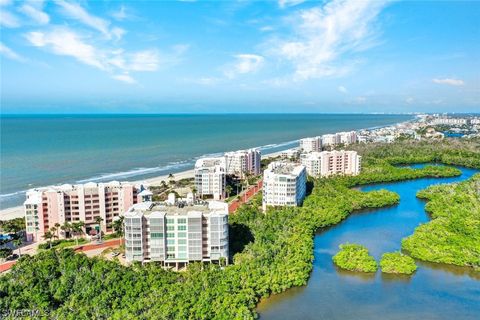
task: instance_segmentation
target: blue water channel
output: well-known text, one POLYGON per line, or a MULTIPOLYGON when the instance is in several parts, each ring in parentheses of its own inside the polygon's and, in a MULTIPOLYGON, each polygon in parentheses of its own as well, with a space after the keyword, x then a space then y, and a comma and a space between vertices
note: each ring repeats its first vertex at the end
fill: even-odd
MULTIPOLYGON (((285 292, 261 301, 257 309, 261 319, 397 319, 456 319, 480 319, 480 272, 476 272, 471 269, 417 261, 418 269, 413 276, 385 275, 379 271, 373 275, 349 272, 337 268, 332 261, 332 257, 338 250, 339 245, 346 242, 358 243, 366 246, 378 261, 383 253, 400 250, 402 238, 411 235, 417 226, 430 220, 424 209, 425 202, 416 198, 416 192, 434 184, 458 182, 469 178, 478 171, 459 167, 463 174, 459 177, 435 179, 431 178, 364 186, 360 190, 365 191, 384 189, 398 193, 401 198, 400 203, 396 206, 354 213, 344 221, 336 226, 318 231, 314 240, 315 245, 314 252, 315 257, 312 274, 307 285, 290 289, 285 292)), ((424 165, 411 166, 418 168, 424 165)))

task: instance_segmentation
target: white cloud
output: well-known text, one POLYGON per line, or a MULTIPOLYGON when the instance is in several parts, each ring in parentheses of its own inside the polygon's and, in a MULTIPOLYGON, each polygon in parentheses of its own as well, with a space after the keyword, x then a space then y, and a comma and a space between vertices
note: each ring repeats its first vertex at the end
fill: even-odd
POLYGON ((197 83, 201 85, 210 86, 217 84, 219 81, 220 83, 220 79, 212 77, 203 77, 195 81, 197 83))
MULTIPOLYGON (((42 11, 41 7, 35 6, 35 2, 32 2, 32 5, 28 4, 25 4, 18 9, 24 14, 28 16, 33 20, 39 24, 40 24, 44 25, 49 23, 50 19, 49 15, 42 11)), ((39 3, 40 5, 44 5, 40 2, 39 3)))
POLYGON ((0 26, 2 26, 8 28, 15 28, 20 27, 21 23, 17 16, 4 9, 0 9, 0 26))
POLYGON ((134 79, 128 74, 119 74, 117 75, 112 75, 112 78, 116 80, 124 82, 129 84, 133 84, 136 83, 135 79, 134 79))
POLYGON ((60 55, 71 56, 84 63, 98 68, 104 70, 107 68, 102 61, 101 53, 93 46, 82 41, 79 35, 72 31, 66 28, 56 28, 51 31, 46 32, 38 31, 30 32, 26 34, 27 40, 33 45, 37 47, 46 47, 54 53, 60 55))
POLYGON ((464 81, 460 79, 448 78, 438 79, 440 78, 435 78, 431 80, 433 81, 432 82, 439 84, 444 84, 452 86, 462 86, 466 83, 464 81))
POLYGON ((119 32, 120 28, 114 28, 110 31, 110 22, 106 20, 88 13, 83 7, 76 3, 69 2, 61 0, 55 2, 62 8, 65 15, 73 19, 77 20, 86 25, 101 32, 103 34, 109 39, 113 36, 117 37, 122 36, 124 32, 119 32))
POLYGON ((244 74, 251 73, 255 72, 261 68, 265 60, 263 56, 252 54, 238 54, 233 57, 237 60, 232 64, 228 66, 227 65, 227 69, 224 74, 229 78, 233 78, 239 74, 244 74))
POLYGON ((406 103, 408 104, 412 104, 413 103, 415 99, 411 97, 407 97, 405 100, 406 103))
POLYGON ((129 83, 134 83, 135 81, 129 72, 150 72, 158 70, 160 63, 160 55, 157 50, 153 49, 134 52, 127 52, 122 49, 101 48, 87 42, 88 39, 84 38, 78 33, 66 27, 57 27, 46 31, 36 31, 30 32, 25 35, 26 39, 34 46, 43 48, 57 55, 68 56, 72 57, 83 63, 110 73, 112 78, 121 81, 129 83))
POLYGON ((14 51, 10 48, 5 45, 1 42, 0 43, 0 54, 10 59, 22 62, 26 61, 26 59, 14 51))
POLYGON ((360 96, 356 98, 355 101, 357 103, 362 104, 366 102, 367 100, 367 98, 363 96, 360 96))
POLYGON ((267 26, 269 25, 265 26, 264 26, 259 29, 261 32, 267 32, 272 31, 275 29, 271 26, 267 26))
POLYGON ((128 17, 125 6, 123 5, 121 5, 118 11, 111 13, 111 16, 115 18, 117 20, 122 21, 126 19, 128 17))
POLYGON ((291 17, 290 24, 295 26, 295 35, 289 39, 281 41, 273 40, 273 48, 268 51, 293 64, 294 72, 294 80, 298 81, 329 76, 336 76, 343 75, 349 72, 357 62, 353 59, 346 59, 345 55, 351 55, 366 49, 374 45, 374 40, 377 35, 375 23, 386 2, 382 0, 354 1, 334 0, 324 5, 306 10, 302 10, 291 17))
POLYGON ((279 0, 278 3, 280 8, 284 8, 298 5, 306 1, 307 0, 279 0))
POLYGON ((346 94, 348 92, 346 88, 343 86, 339 86, 338 89, 339 92, 346 94))
POLYGON ((154 50, 146 50, 144 51, 140 51, 132 54, 129 64, 125 68, 132 71, 157 71, 160 61, 158 52, 154 50))

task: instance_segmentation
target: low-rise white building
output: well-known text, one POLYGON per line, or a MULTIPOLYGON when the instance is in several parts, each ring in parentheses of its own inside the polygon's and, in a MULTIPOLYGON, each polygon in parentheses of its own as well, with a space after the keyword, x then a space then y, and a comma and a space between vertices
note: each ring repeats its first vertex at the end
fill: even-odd
POLYGON ((225 157, 216 157, 214 158, 203 158, 196 161, 194 172, 195 174, 195 187, 199 196, 212 196, 216 200, 225 199, 226 175, 226 161, 225 157))
POLYGON ((467 119, 463 118, 457 118, 439 117, 441 118, 437 118, 433 119, 432 124, 435 125, 466 125, 467 123, 467 119))
POLYGON ((358 175, 361 170, 361 157, 354 151, 345 151, 330 151, 316 152, 302 155, 301 160, 302 165, 304 165, 308 174, 315 177, 326 177, 337 174, 350 175, 358 175))
POLYGON ((320 136, 316 136, 318 137, 314 137, 304 138, 299 140, 299 147, 302 151, 306 153, 311 152, 318 152, 322 150, 322 137, 320 136))
POLYGON ((305 166, 288 162, 274 161, 267 168, 264 172, 263 189, 263 210, 266 211, 266 206, 298 206, 302 204, 306 194, 306 173, 305 166))
POLYGON ((261 151, 258 148, 243 150, 225 153, 226 165, 226 173, 238 176, 242 178, 246 175, 245 174, 259 175, 261 171, 261 151))
POLYGON ((165 266, 178 268, 184 266, 193 261, 218 262, 223 258, 228 264, 228 204, 223 202, 211 201, 188 205, 187 203, 179 202, 174 204, 147 202, 132 206, 124 215, 125 235, 125 253, 127 261, 138 261, 142 262, 159 261, 165 266))

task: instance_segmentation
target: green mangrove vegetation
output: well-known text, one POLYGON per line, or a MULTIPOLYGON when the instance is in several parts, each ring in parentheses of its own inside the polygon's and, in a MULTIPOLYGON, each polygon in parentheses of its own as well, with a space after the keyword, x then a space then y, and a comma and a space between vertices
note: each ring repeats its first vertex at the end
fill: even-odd
POLYGON ((381 258, 380 263, 381 270, 383 273, 404 274, 408 275, 412 274, 416 271, 417 267, 414 259, 400 252, 393 252, 391 253, 384 253, 381 258))
POLYGON ((378 267, 377 263, 373 256, 370 255, 368 249, 362 245, 346 243, 339 246, 340 250, 332 259, 335 264, 341 268, 346 270, 358 272, 373 273, 377 271, 378 267))
MULTIPOLYGON (((410 157, 416 149, 428 161, 435 157, 422 150, 425 146, 407 141, 403 148, 394 143, 394 151, 384 157, 382 151, 390 146, 359 146, 363 159, 363 171, 358 177, 337 177, 309 181, 309 194, 300 208, 270 208, 265 215, 261 211, 261 199, 260 194, 229 217, 231 263, 226 267, 210 264, 192 263, 184 273, 164 270, 154 263, 143 265, 123 266, 117 262, 96 258, 91 259, 70 249, 57 249, 45 250, 33 257, 26 255, 22 256, 10 272, 0 276, 0 309, 33 309, 48 313, 50 318, 77 319, 255 319, 255 308, 260 298, 281 292, 291 287, 305 285, 312 269, 313 253, 313 236, 318 229, 338 223, 357 210, 394 205, 400 200, 397 194, 384 190, 364 192, 351 188, 362 184, 428 177, 459 175, 456 169, 441 166, 418 169, 395 167, 399 163, 417 162, 418 158, 410 157)), ((473 151, 466 147, 465 156, 452 157, 453 161, 460 161, 462 165, 473 151)), ((436 154, 443 152, 428 144, 429 151, 436 154)), ((473 158, 478 159, 478 153, 473 158)))
POLYGON ((428 201, 425 207, 426 211, 431 215, 431 221, 416 228, 414 234, 402 240, 402 249, 409 253, 412 257, 426 261, 473 267, 479 270, 480 266, 480 174, 476 174, 469 180, 455 184, 441 185, 432 186, 417 193, 417 197, 428 201))

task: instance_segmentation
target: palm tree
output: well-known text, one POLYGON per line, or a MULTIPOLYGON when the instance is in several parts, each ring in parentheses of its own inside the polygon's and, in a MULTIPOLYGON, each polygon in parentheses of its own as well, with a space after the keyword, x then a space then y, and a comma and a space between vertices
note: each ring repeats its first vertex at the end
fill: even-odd
POLYGON ((21 246, 23 242, 21 238, 20 238, 13 240, 13 244, 17 247, 19 253, 19 257, 21 257, 21 251, 20 246, 21 246))
POLYGON ((52 227, 51 229, 50 227, 51 234, 52 232, 52 237, 57 239, 59 238, 58 235, 58 231, 56 227, 52 227))
POLYGON ((66 222, 60 227, 61 229, 64 233, 66 238, 67 238, 67 234, 72 231, 72 225, 67 222, 66 222))
POLYGON ((83 233, 83 228, 85 224, 83 221, 79 221, 74 223, 69 227, 75 236, 76 244, 78 247, 78 235, 84 234, 83 233))
POLYGON ((52 248, 52 244, 51 240, 53 237, 53 235, 51 231, 47 231, 43 236, 43 238, 49 242, 49 245, 50 249, 52 248))
POLYGON ((99 226, 99 240, 101 243, 101 232, 102 234, 101 227, 101 223, 103 220, 103 218, 99 216, 98 215, 95 219, 95 220, 99 226))
POLYGON ((123 236, 123 227, 124 217, 122 216, 118 216, 118 219, 114 220, 112 226, 118 236, 123 236))
POLYGON ((61 227, 60 223, 55 223, 54 226, 56 230, 57 234, 57 238, 59 238, 59 234, 60 228, 61 227))
POLYGON ((227 193, 227 198, 228 198, 233 190, 232 186, 231 185, 227 185, 225 189, 226 195, 227 193))

